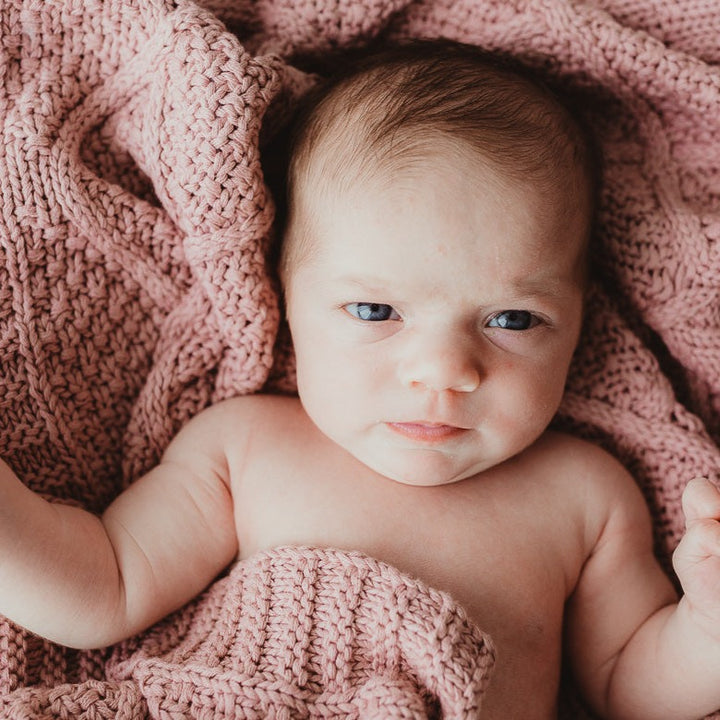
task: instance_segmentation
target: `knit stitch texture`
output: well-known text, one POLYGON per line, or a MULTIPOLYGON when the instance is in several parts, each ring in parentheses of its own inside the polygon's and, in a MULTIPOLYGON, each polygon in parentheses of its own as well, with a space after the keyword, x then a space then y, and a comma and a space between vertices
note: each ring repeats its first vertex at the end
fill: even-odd
MULTIPOLYGON (((666 561, 684 529, 679 500, 684 484, 696 474, 720 480, 720 13, 714 0, 202 0, 6 0, 0 4, 0 378, 0 454, 30 487, 47 497, 101 511, 118 492, 152 465, 180 426, 205 405, 235 394, 292 387, 292 364, 286 346, 277 344, 279 318, 277 295, 266 257, 273 230, 273 201, 260 168, 297 97, 313 82, 300 68, 304 60, 382 39, 441 35, 516 55, 576 97, 603 150, 604 165, 586 329, 574 361, 558 424, 606 446, 633 472, 652 510, 658 553, 666 561)), ((245 571, 239 568, 187 608, 139 638, 107 652, 75 652, 40 641, 0 618, 0 717, 72 718, 213 717, 242 702, 218 658, 239 657, 250 647, 233 622, 233 590, 245 571)), ((397 682, 413 713, 438 689, 420 683, 409 669, 397 682)), ((565 717, 586 717, 573 699, 567 699, 565 717)), ((287 707, 277 717, 296 717, 287 707)))
POLYGON ((120 680, 131 678, 141 687, 153 716, 252 718, 285 717, 362 718, 419 720, 428 717, 461 718, 476 717, 494 659, 492 644, 468 620, 463 610, 447 595, 431 589, 391 567, 358 553, 302 548, 279 548, 237 565, 227 578, 216 583, 202 599, 208 634, 202 638, 177 632, 178 628, 199 623, 191 607, 155 629, 138 645, 121 646, 107 667, 111 676, 120 680))

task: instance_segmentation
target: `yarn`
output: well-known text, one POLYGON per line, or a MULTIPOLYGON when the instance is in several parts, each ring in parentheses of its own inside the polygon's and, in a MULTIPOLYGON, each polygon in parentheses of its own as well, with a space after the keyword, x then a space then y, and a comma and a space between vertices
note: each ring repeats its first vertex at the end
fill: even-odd
MULTIPOLYGON (((656 0, 272 0, 8 0, 0 5, 0 294, 0 454, 32 489, 55 501, 75 503, 96 512, 154 463, 178 428, 205 405, 235 394, 292 387, 292 360, 285 343, 277 345, 279 314, 274 280, 266 259, 273 233, 273 199, 264 182, 261 161, 311 77, 300 70, 303 61, 373 41, 441 35, 516 55, 576 99, 604 154, 603 181, 593 246, 594 281, 588 298, 586 328, 574 362, 557 424, 603 444, 631 469, 652 508, 658 554, 666 561, 684 529, 679 500, 684 484, 696 474, 720 481, 720 72, 717 67, 720 14, 709 0, 663 3, 656 0)), ((0 717, 167 717, 193 686, 165 675, 165 700, 153 690, 150 710, 151 665, 142 665, 152 643, 193 654, 210 635, 237 654, 240 641, 223 608, 214 603, 228 585, 223 581, 180 613, 116 650, 82 653, 50 645, 0 619, 0 717)), ((385 698, 369 680, 361 694, 369 715, 391 716, 385 698)), ((207 703, 235 703, 233 692, 218 684, 207 703)), ((210 678, 216 661, 205 654, 196 672, 210 678)), ((407 680, 400 678, 390 694, 408 694, 407 680)), ((407 708, 420 708, 418 696, 410 693, 407 708)))
POLYGON ((490 641, 468 621, 464 611, 447 595, 431 589, 391 567, 359 553, 349 553, 334 550, 286 547, 259 554, 235 567, 203 596, 203 617, 193 617, 192 607, 158 626, 139 646, 130 646, 127 660, 122 645, 108 665, 110 676, 119 680, 134 679, 146 698, 152 716, 254 718, 278 717, 393 718, 423 718, 439 716, 459 719, 476 716, 495 658, 490 641), (177 628, 192 623, 195 634, 179 635, 177 628))

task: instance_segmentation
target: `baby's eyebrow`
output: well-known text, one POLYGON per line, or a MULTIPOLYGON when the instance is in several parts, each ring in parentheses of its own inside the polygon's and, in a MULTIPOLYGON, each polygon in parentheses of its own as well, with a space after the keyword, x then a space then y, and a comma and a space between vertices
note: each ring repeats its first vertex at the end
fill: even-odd
POLYGON ((370 292, 377 291, 385 291, 392 286, 391 280, 377 277, 352 274, 344 274, 332 279, 338 284, 344 284, 353 285, 357 287, 370 292))
POLYGON ((577 283, 574 279, 569 277, 566 278, 556 275, 546 276, 519 277, 509 281, 508 286, 514 292, 523 297, 551 297, 566 296, 573 290, 577 288, 577 283))
MULTIPOLYGON (((537 299, 537 300, 556 301, 572 297, 578 290, 578 282, 572 278, 559 276, 555 274, 547 275, 539 274, 531 276, 520 276, 502 281, 503 289, 502 294, 516 297, 518 301, 537 299)), ((374 275, 362 275, 355 273, 347 273, 331 278, 331 282, 344 286, 349 286, 370 296, 381 296, 398 287, 398 282, 389 277, 385 278, 374 275)))

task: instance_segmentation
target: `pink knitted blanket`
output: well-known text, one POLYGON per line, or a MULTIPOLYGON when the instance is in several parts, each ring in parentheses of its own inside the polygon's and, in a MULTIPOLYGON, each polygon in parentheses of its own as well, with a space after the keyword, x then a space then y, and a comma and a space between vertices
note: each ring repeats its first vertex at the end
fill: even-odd
MULTIPOLYGON (((265 258, 272 231, 273 204, 259 165, 310 77, 296 69, 300 59, 367 44, 371 39, 441 35, 516 54, 583 99, 586 114, 604 149, 605 173, 596 237, 596 274, 585 334, 574 364, 560 423, 607 446, 635 473, 654 514, 658 552, 667 559, 682 530, 678 496, 694 474, 720 480, 720 15, 715 0, 215 0, 6 0, 0 4, 0 383, 0 453, 31 487, 50 497, 100 511, 120 489, 152 465, 180 425, 206 404, 235 394, 292 387, 291 366, 284 351, 274 352, 278 321, 277 298, 265 258)), ((225 658, 245 657, 253 630, 236 626, 245 574, 272 580, 255 566, 236 570, 183 612, 113 652, 78 653, 44 643, 0 619, 0 716, 19 717, 255 717, 269 714, 250 708, 241 716, 237 680, 225 671, 225 658)), ((430 707, 427 693, 440 693, 425 681, 408 707, 430 707)), ((369 561, 366 569, 379 583, 386 571, 369 561)), ((304 716, 293 704, 277 716, 304 716)), ((414 607, 413 619, 438 610, 414 607)), ((392 717, 384 709, 362 717, 392 717)), ((321 714, 311 702, 306 715, 321 714)))
POLYGON ((109 675, 120 682, 130 679, 140 687, 153 717, 301 718, 309 717, 387 720, 420 720, 431 716, 459 720, 479 716, 482 695, 492 671, 494 652, 490 641, 469 622, 463 610, 446 594, 431 589, 391 567, 359 553, 303 548, 280 548, 237 565, 226 578, 216 583, 202 599, 209 632, 201 638, 182 630, 199 623, 191 606, 159 625, 141 641, 120 646, 106 667, 109 675))

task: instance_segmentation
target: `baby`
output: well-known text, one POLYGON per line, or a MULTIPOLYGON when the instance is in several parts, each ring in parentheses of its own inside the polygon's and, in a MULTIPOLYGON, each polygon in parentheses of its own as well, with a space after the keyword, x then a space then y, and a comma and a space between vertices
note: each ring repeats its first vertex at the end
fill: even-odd
POLYGON ((695 719, 720 706, 720 493, 706 480, 691 481, 683 497, 688 529, 673 558, 685 594, 680 601, 653 556, 649 515, 637 486, 618 462, 591 444, 547 429, 558 407, 581 325, 593 188, 591 153, 577 124, 548 90, 470 47, 440 42, 396 48, 365 60, 356 71, 329 85, 304 115, 294 143, 288 177, 288 215, 280 269, 296 356, 299 398, 260 396, 235 398, 200 413, 172 441, 159 465, 118 497, 100 518, 73 507, 49 504, 28 490, 5 464, 0 470, 0 613, 55 642, 80 647, 104 646, 138 632, 194 597, 231 562, 283 544, 360 550, 453 595, 497 646, 497 664, 483 704, 483 718, 551 718, 555 712, 563 650, 588 702, 601 717, 695 719))

